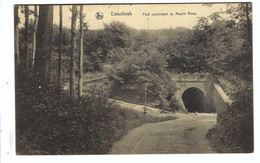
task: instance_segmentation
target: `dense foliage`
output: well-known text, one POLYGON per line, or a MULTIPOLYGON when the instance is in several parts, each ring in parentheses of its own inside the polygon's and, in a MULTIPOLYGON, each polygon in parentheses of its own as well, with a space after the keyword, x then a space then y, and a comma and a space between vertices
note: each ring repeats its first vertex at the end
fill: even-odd
POLYGON ((147 89, 147 97, 150 101, 154 101, 157 104, 164 109, 178 109, 169 107, 169 102, 171 98, 174 98, 174 94, 176 90, 175 84, 171 79, 171 75, 164 70, 167 64, 166 60, 166 56, 162 54, 152 45, 145 45, 147 46, 142 46, 139 50, 130 52, 132 54, 126 56, 119 62, 115 66, 114 72, 112 73, 112 77, 116 91, 120 90, 126 92, 130 91, 134 91, 136 95, 142 102, 144 98, 145 86, 147 89))
MULTIPOLYGON (((117 106, 107 103, 107 98, 110 94, 110 88, 112 88, 112 94, 117 95, 124 100, 133 96, 132 103, 136 101, 143 104, 144 100, 145 84, 147 88, 147 103, 153 102, 161 108, 173 110, 179 109, 174 94, 176 90, 175 84, 171 80, 171 75, 167 70, 176 73, 210 73, 218 79, 219 83, 233 102, 229 106, 227 111, 218 116, 218 124, 207 134, 212 145, 220 152, 253 152, 253 101, 252 46, 252 6, 248 3, 240 3, 233 5, 227 5, 227 11, 217 12, 207 17, 201 17, 192 30, 180 27, 173 29, 151 30, 135 30, 120 22, 115 21, 104 25, 104 29, 96 30, 86 30, 84 38, 84 70, 86 74, 99 72, 108 76, 111 82, 91 85, 86 85, 84 92, 86 96, 77 103, 67 97, 65 93, 61 95, 56 94, 56 89, 52 87, 42 91, 32 77, 24 78, 22 69, 18 68, 16 74, 22 76, 17 78, 16 96, 17 112, 17 117, 18 148, 25 153, 40 154, 56 153, 58 154, 79 153, 84 149, 90 153, 105 153, 111 144, 129 121, 128 116, 135 116, 130 120, 137 120, 139 125, 147 121, 157 121, 149 119, 139 123, 137 113, 126 113, 117 106)), ((63 27, 62 76, 64 85, 68 85, 70 53, 70 30, 63 27)), ((54 43, 51 67, 51 83, 57 80, 58 33, 58 26, 54 26, 54 43)), ((20 28, 20 54, 25 53, 24 28, 20 28)), ((30 21, 30 31, 32 30, 32 21, 30 21)), ((29 38, 30 44, 32 40, 31 34, 29 38)))
POLYGON ((209 131, 207 136, 209 139, 213 147, 219 152, 228 152, 232 153, 237 152, 253 152, 253 123, 253 94, 252 90, 253 90, 251 82, 243 81, 237 81, 233 83, 240 84, 235 86, 236 87, 232 89, 233 93, 229 95, 235 100, 229 107, 227 111, 223 113, 218 115, 218 124, 213 128, 209 131))
POLYGON ((59 94, 58 87, 54 85, 52 85, 47 89, 42 90, 40 86, 35 83, 36 78, 32 76, 28 78, 21 73, 17 77, 16 86, 17 90, 16 99, 16 142, 17 154, 91 154, 102 154, 109 153, 113 143, 123 137, 130 130, 144 123, 151 122, 156 122, 174 119, 174 117, 155 117, 148 115, 144 116, 143 113, 129 110, 107 101, 109 94, 109 87, 104 86, 104 84, 100 85, 92 86, 82 98, 77 100, 72 100, 66 92, 59 94))
POLYGON ((219 115, 218 120, 218 124, 208 134, 209 139, 215 148, 220 152, 253 152, 253 89, 252 66, 252 34, 251 32, 252 8, 251 4, 241 3, 236 6, 228 6, 228 10, 224 13, 229 16, 229 20, 223 20, 218 12, 210 16, 213 21, 213 23, 209 25, 205 24, 201 26, 205 28, 199 30, 209 36, 211 44, 208 48, 204 49, 209 51, 212 56, 209 57, 209 67, 212 73, 218 76, 219 82, 230 97, 233 102, 229 106, 227 111, 219 115))
MULTIPOLYGON (((58 41, 58 26, 54 25, 53 50, 50 66, 50 81, 43 86, 38 83, 38 76, 34 74, 33 70, 28 73, 24 72, 23 61, 16 68, 16 145, 18 154, 99 154, 108 153, 113 143, 121 138, 130 130, 144 123, 151 122, 155 122, 173 119, 173 117, 155 117, 148 115, 144 116, 143 113, 129 110, 107 101, 110 94, 110 88, 112 83, 110 81, 84 84, 84 96, 78 99, 71 98, 67 89, 65 91, 61 90, 57 83, 58 41)), ((115 22, 105 27, 100 33, 91 32, 86 34, 94 33, 93 37, 93 41, 88 42, 91 37, 86 37, 85 44, 94 44, 98 42, 97 46, 87 45, 85 56, 84 70, 87 72, 84 76, 86 80, 91 79, 91 76, 99 74, 105 74, 101 72, 103 65, 113 61, 108 59, 108 55, 113 53, 116 48, 124 50, 131 45, 124 39, 129 40, 130 32, 123 32, 128 29, 123 23, 115 22), (114 37, 113 42, 108 38, 112 36, 114 37), (88 76, 89 72, 94 74, 88 76), (98 38, 102 40, 94 40, 98 38)), ((70 58, 70 31, 63 27, 63 31, 62 66, 62 84, 64 87, 68 86, 70 69, 69 70, 70 58)), ((20 51, 22 55, 25 51, 24 49, 25 36, 20 34, 20 51)), ((32 42, 30 42, 30 49, 32 49, 32 42)), ((25 30, 21 27, 20 32, 25 30)), ((77 73, 78 69, 76 69, 76 77, 77 73)), ((32 39, 30 34, 30 40, 32 39)), ((78 59, 74 59, 78 62, 78 59)))

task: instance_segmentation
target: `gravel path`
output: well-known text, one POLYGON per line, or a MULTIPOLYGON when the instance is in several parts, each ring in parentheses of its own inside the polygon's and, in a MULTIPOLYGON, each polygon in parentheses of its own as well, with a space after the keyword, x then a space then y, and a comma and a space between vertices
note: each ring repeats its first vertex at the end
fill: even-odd
POLYGON ((123 139, 119 141, 114 144, 110 153, 113 154, 163 154, 186 153, 217 153, 213 151, 205 137, 207 132, 210 128, 216 124, 216 114, 211 114, 201 113, 196 115, 190 114, 177 113, 176 115, 179 119, 162 122, 154 123, 148 123, 136 128, 128 133, 123 139))

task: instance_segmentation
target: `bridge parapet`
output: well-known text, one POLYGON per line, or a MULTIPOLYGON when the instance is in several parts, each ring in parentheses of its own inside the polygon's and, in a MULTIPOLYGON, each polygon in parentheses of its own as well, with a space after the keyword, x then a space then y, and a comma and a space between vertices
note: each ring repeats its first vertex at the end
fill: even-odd
MULTIPOLYGON (((172 74, 172 79, 175 83, 178 89, 175 94, 177 100, 180 106, 185 110, 186 108, 184 105, 182 97, 185 91, 189 89, 190 88, 196 88, 202 91, 204 95, 206 108, 205 112, 215 112, 220 113, 226 110, 227 110, 228 107, 232 102, 229 98, 225 93, 218 83, 218 81, 214 76, 210 74, 200 73, 188 74, 190 73, 185 73, 183 74, 172 74)), ((191 99, 189 100, 192 100, 192 96, 191 99)))
POLYGON ((200 82, 211 82, 216 81, 216 78, 210 74, 202 74, 198 73, 192 74, 185 73, 183 74, 173 74, 172 79, 173 81, 178 82, 193 82, 191 81, 200 82))

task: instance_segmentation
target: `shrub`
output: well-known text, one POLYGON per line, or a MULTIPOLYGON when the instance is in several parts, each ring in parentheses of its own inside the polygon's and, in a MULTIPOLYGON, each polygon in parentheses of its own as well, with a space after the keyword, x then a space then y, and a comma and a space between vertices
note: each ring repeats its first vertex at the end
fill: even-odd
POLYGON ((132 55, 127 55, 121 62, 115 65, 115 69, 110 76, 114 83, 114 87, 123 91, 128 92, 133 90, 136 92, 136 96, 140 97, 144 97, 144 92, 145 83, 147 86, 147 98, 153 99, 158 104, 164 107, 164 102, 166 107, 168 107, 168 103, 171 96, 173 96, 177 88, 176 88, 175 84, 171 79, 171 75, 165 70, 166 64, 166 60, 167 56, 162 54, 155 48, 151 45, 147 45, 136 51, 131 54, 132 55))
POLYGON ((179 110, 180 106, 179 106, 177 101, 175 97, 176 96, 172 96, 169 102, 169 107, 171 110, 171 111, 175 113, 175 112, 179 110))
POLYGON ((209 131, 207 136, 214 148, 216 148, 218 152, 242 152, 246 153, 253 152, 253 90, 252 83, 243 81, 240 80, 241 84, 237 86, 232 95, 234 101, 231 105, 226 112, 218 115, 218 124, 213 128, 209 131))
POLYGON ((83 86, 83 90, 85 98, 89 99, 93 99, 92 102, 95 103, 95 102, 98 103, 97 105, 105 103, 109 97, 110 96, 111 82, 107 80, 108 81, 101 81, 94 83, 87 83, 83 86))
POLYGON ((87 89, 88 94, 84 96, 80 101, 72 99, 64 92, 59 93, 57 85, 52 85, 40 88, 37 82, 37 78, 32 76, 28 77, 26 75, 18 74, 16 84, 16 146, 17 154, 35 155, 40 154, 104 154, 109 152, 114 142, 120 139, 131 129, 147 122, 154 122, 172 119, 172 117, 154 118, 150 116, 146 116, 144 117, 142 113, 138 113, 134 111, 130 111, 107 101, 108 87, 104 85, 98 85, 91 89, 87 89))

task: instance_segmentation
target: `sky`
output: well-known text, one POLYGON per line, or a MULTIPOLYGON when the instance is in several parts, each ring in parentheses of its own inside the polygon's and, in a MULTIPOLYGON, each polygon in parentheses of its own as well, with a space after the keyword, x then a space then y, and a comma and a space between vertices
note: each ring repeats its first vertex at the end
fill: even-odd
MULTIPOLYGON (((215 4, 210 7, 199 4, 136 4, 132 5, 126 4, 124 5, 84 5, 84 9, 83 12, 86 16, 83 22, 87 22, 89 26, 89 29, 101 29, 104 27, 103 23, 109 23, 112 21, 118 21, 123 22, 127 25, 133 28, 138 29, 166 29, 180 27, 185 27, 190 29, 195 26, 198 20, 198 17, 204 16, 208 16, 215 12, 222 11, 226 9, 226 4, 215 4), (104 17, 100 21, 95 16, 97 12, 102 12, 104 17), (114 14, 118 12, 120 13, 122 12, 126 13, 130 13, 129 16, 117 16, 114 14)), ((71 10, 70 12, 71 5, 63 5, 63 26, 70 28, 71 24, 71 10)), ((54 24, 59 24, 59 6, 54 4, 54 24)), ((21 22, 20 26, 23 26, 24 22, 24 14, 19 13, 19 15, 21 22)), ((30 9, 33 9, 33 6, 30 6, 30 9)), ((77 20, 77 25, 79 24, 79 20, 77 20)), ((30 18, 34 18, 31 15, 30 18)))

